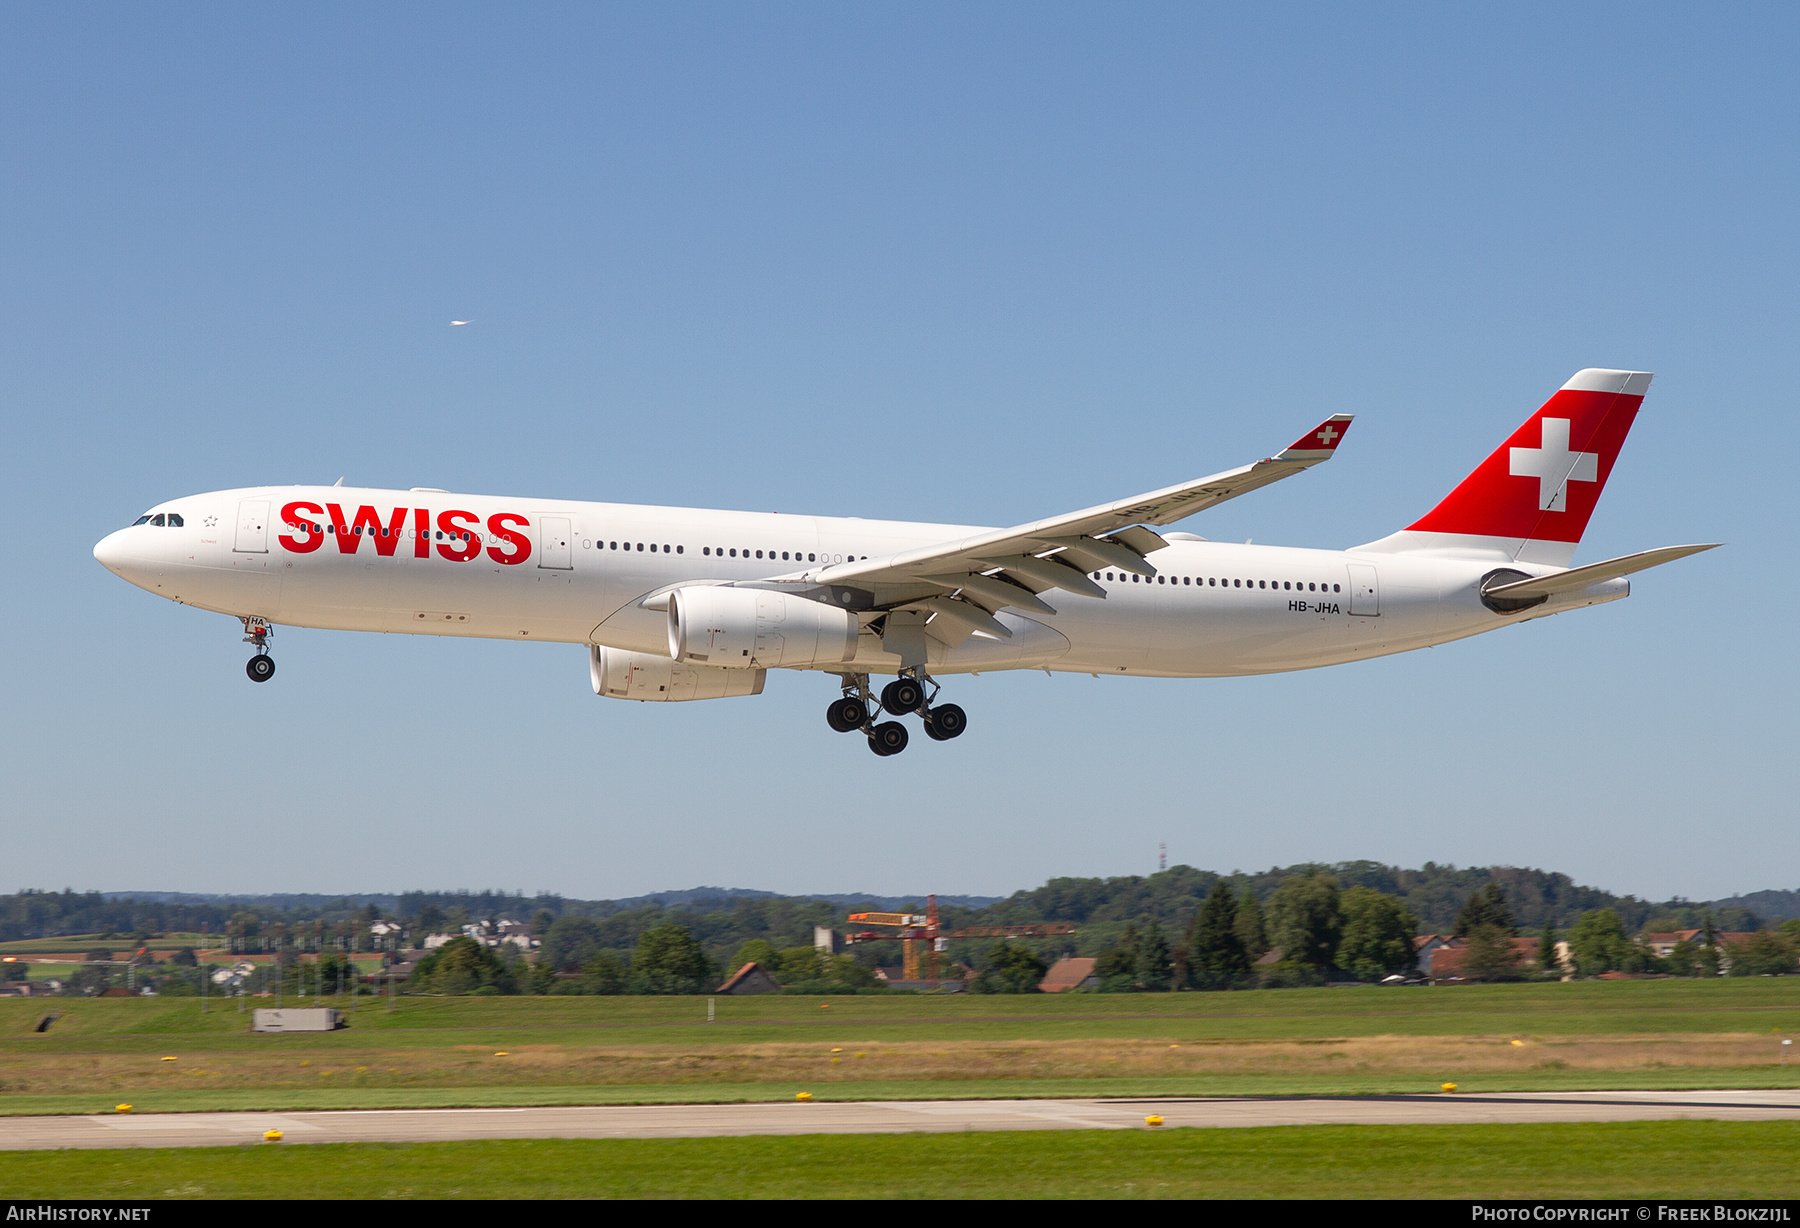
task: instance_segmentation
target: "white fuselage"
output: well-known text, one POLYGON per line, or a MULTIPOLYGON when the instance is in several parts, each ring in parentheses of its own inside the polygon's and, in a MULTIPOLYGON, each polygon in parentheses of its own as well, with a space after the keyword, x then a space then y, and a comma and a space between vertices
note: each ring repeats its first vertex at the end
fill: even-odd
MULTIPOLYGON (((273 487, 219 492, 169 501, 153 511, 180 515, 180 528, 142 523, 107 536, 94 553, 111 570, 147 590, 191 606, 271 623, 315 628, 570 642, 667 655, 669 614, 643 600, 680 584, 791 577, 831 562, 884 556, 982 532, 978 527, 405 491, 317 487, 273 487), (296 523, 317 524, 324 532, 292 531, 296 523)), ((1496 614, 1481 603, 1480 578, 1503 565, 1534 575, 1556 569, 1493 557, 1322 550, 1217 543, 1179 534, 1149 557, 1159 575, 1149 582, 1116 570, 1089 573, 1107 593, 1103 600, 1055 589, 1041 594, 1057 613, 1000 613, 1011 639, 971 636, 952 649, 932 640, 929 667, 934 674, 1013 668, 1182 677, 1247 675, 1323 666, 1447 642, 1514 622, 1628 595, 1629 583, 1615 579, 1513 615, 1496 614)), ((835 672, 894 673, 902 663, 865 631, 852 661, 831 666, 835 672)))

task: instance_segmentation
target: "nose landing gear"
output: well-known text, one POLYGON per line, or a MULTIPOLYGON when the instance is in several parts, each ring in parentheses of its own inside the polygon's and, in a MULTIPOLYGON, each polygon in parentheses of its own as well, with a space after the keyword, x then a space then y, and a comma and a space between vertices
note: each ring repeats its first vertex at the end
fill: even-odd
POLYGON ((968 725, 965 711, 956 704, 931 705, 930 700, 940 688, 921 670, 915 675, 902 675, 882 690, 879 704, 874 704, 867 675, 842 675, 843 696, 828 705, 826 717, 830 727, 841 734, 859 730, 867 736, 872 751, 883 758, 904 751, 910 739, 906 727, 897 720, 874 723, 871 712, 895 715, 918 713, 927 736, 936 741, 947 741, 960 735, 968 725))
POLYGON ((246 617, 242 619, 246 633, 243 642, 251 644, 257 652, 246 664, 246 673, 250 680, 260 683, 268 681, 275 673, 275 663, 268 653, 267 641, 273 630, 268 624, 252 618, 246 617))

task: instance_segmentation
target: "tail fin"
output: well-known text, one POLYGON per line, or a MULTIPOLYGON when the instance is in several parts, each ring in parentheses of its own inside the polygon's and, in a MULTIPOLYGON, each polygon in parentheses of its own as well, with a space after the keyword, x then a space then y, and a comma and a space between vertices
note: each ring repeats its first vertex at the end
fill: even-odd
POLYGON ((1652 373, 1588 368, 1576 374, 1437 506, 1403 531, 1360 548, 1378 551, 1500 555, 1510 560, 1568 566, 1651 382, 1652 373))

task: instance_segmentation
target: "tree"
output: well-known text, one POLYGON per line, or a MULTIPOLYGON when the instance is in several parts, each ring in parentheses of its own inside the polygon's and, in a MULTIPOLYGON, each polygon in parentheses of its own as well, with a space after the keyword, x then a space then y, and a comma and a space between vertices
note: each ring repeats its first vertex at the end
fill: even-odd
POLYGON ((183 967, 196 967, 198 962, 193 947, 182 947, 173 952, 168 961, 172 965, 183 967))
POLYGON ((1570 954, 1579 975, 1590 976, 1613 970, 1635 970, 1634 965, 1640 962, 1638 952, 1626 934, 1620 917, 1612 908, 1584 912, 1569 931, 1570 954))
POLYGON ((419 929, 426 934, 439 932, 445 922, 445 914, 443 909, 434 904, 427 904, 419 912, 417 922, 419 929))
POLYGON ((989 951, 985 960, 986 967, 968 982, 967 991, 973 993, 1018 994, 1039 992, 1039 984, 1048 970, 1048 965, 1029 949, 1002 941, 989 951))
POLYGON ((627 985, 627 970, 616 954, 610 951, 599 951, 582 966, 580 984, 584 992, 602 995, 623 994, 627 985))
POLYGON ((1139 935, 1135 925, 1127 923, 1114 945, 1102 951, 1096 959, 1094 972, 1102 992, 1134 992, 1138 986, 1137 974, 1139 954, 1139 935))
POLYGON ((1242 944, 1246 960, 1253 964, 1270 950, 1270 944, 1267 934, 1264 912, 1253 889, 1247 886, 1239 903, 1234 929, 1242 944))
POLYGON ((1143 990, 1154 992, 1168 992, 1172 987, 1173 972, 1170 948, 1157 923, 1149 919, 1140 936, 1134 970, 1138 984, 1143 990))
POLYGON ((407 981, 408 991, 454 995, 482 993, 518 993, 518 986, 512 970, 506 966, 493 950, 469 937, 461 936, 446 943, 418 961, 407 981))
POLYGON ((605 945, 605 935, 599 923, 585 917, 564 917, 555 921, 544 934, 539 951, 539 962, 548 964, 555 971, 578 971, 605 945))
POLYGON ((1244 943, 1236 928, 1240 910, 1228 884, 1221 881, 1213 887, 1195 918, 1188 939, 1186 960, 1191 981, 1198 988, 1205 990, 1228 989, 1245 982, 1250 968, 1244 943))
POLYGON ((1541 933, 1536 956, 1539 970, 1542 974, 1560 976, 1563 970, 1557 944, 1557 938, 1554 926, 1546 921, 1541 933))
POLYGON ((701 947, 687 927, 674 922, 666 922, 646 931, 640 936, 631 966, 630 986, 633 992, 643 994, 695 994, 704 992, 712 978, 712 967, 701 947))
POLYGON ((1331 965, 1339 939, 1342 921, 1336 880, 1327 875, 1301 874, 1282 879, 1272 898, 1270 908, 1270 935, 1273 945, 1281 949, 1283 959, 1320 971, 1331 965))
POLYGON ((1457 915, 1453 932, 1458 937, 1467 938, 1474 930, 1486 926, 1500 930, 1507 937, 1516 936, 1516 928, 1502 888, 1497 882, 1490 882, 1471 894, 1457 915))
POLYGON ((1336 955, 1336 963, 1363 981, 1377 981, 1388 975, 1407 972, 1417 964, 1413 939, 1418 927, 1417 920, 1398 898, 1358 885, 1344 892, 1341 899, 1343 928, 1336 955))
POLYGON ((1464 977, 1471 980, 1494 981, 1513 979, 1517 974, 1518 955, 1512 946, 1508 932, 1497 925, 1481 924, 1472 929, 1464 940, 1465 948, 1461 969, 1464 977))
POLYGON ((556 918, 549 910, 540 908, 534 912, 529 924, 531 935, 540 938, 546 933, 556 918))
POLYGON ((781 957, 779 951, 767 940, 758 938, 744 942, 738 949, 731 962, 731 966, 727 970, 728 974, 734 974, 746 964, 752 962, 757 963, 763 971, 779 979, 778 973, 781 957))
POLYGON ((821 951, 815 946, 796 946, 780 951, 778 967, 767 965, 763 966, 782 984, 797 984, 819 980, 821 975, 821 951))
POLYGON ((1733 977, 1793 974, 1796 970, 1795 950, 1785 934, 1763 931, 1754 933, 1747 939, 1730 943, 1728 974, 1733 977))

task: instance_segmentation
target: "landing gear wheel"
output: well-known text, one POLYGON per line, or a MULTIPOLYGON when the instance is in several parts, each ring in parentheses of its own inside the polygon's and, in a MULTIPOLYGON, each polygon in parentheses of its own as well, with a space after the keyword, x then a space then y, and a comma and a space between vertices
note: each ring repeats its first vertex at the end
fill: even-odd
POLYGON ((907 728, 896 720, 877 724, 869 734, 870 749, 879 756, 885 757, 900 753, 906 748, 909 738, 907 728))
POLYGON ((246 673, 251 680, 259 683, 268 681, 275 674, 275 664, 272 658, 265 654, 260 654, 249 659, 246 666, 246 673))
POLYGON ((965 711, 955 704, 942 704, 930 709, 925 719, 924 726, 928 735, 935 740, 942 741, 950 740, 960 735, 966 728, 967 721, 965 711))
POLYGON ((846 733, 860 729, 867 723, 868 717, 867 709, 860 699, 854 696, 844 696, 828 705, 826 717, 829 725, 835 732, 846 733))
POLYGON ((923 686, 913 678, 901 676, 884 688, 881 697, 882 707, 889 713, 897 715, 916 711, 924 705, 926 697, 923 686))

